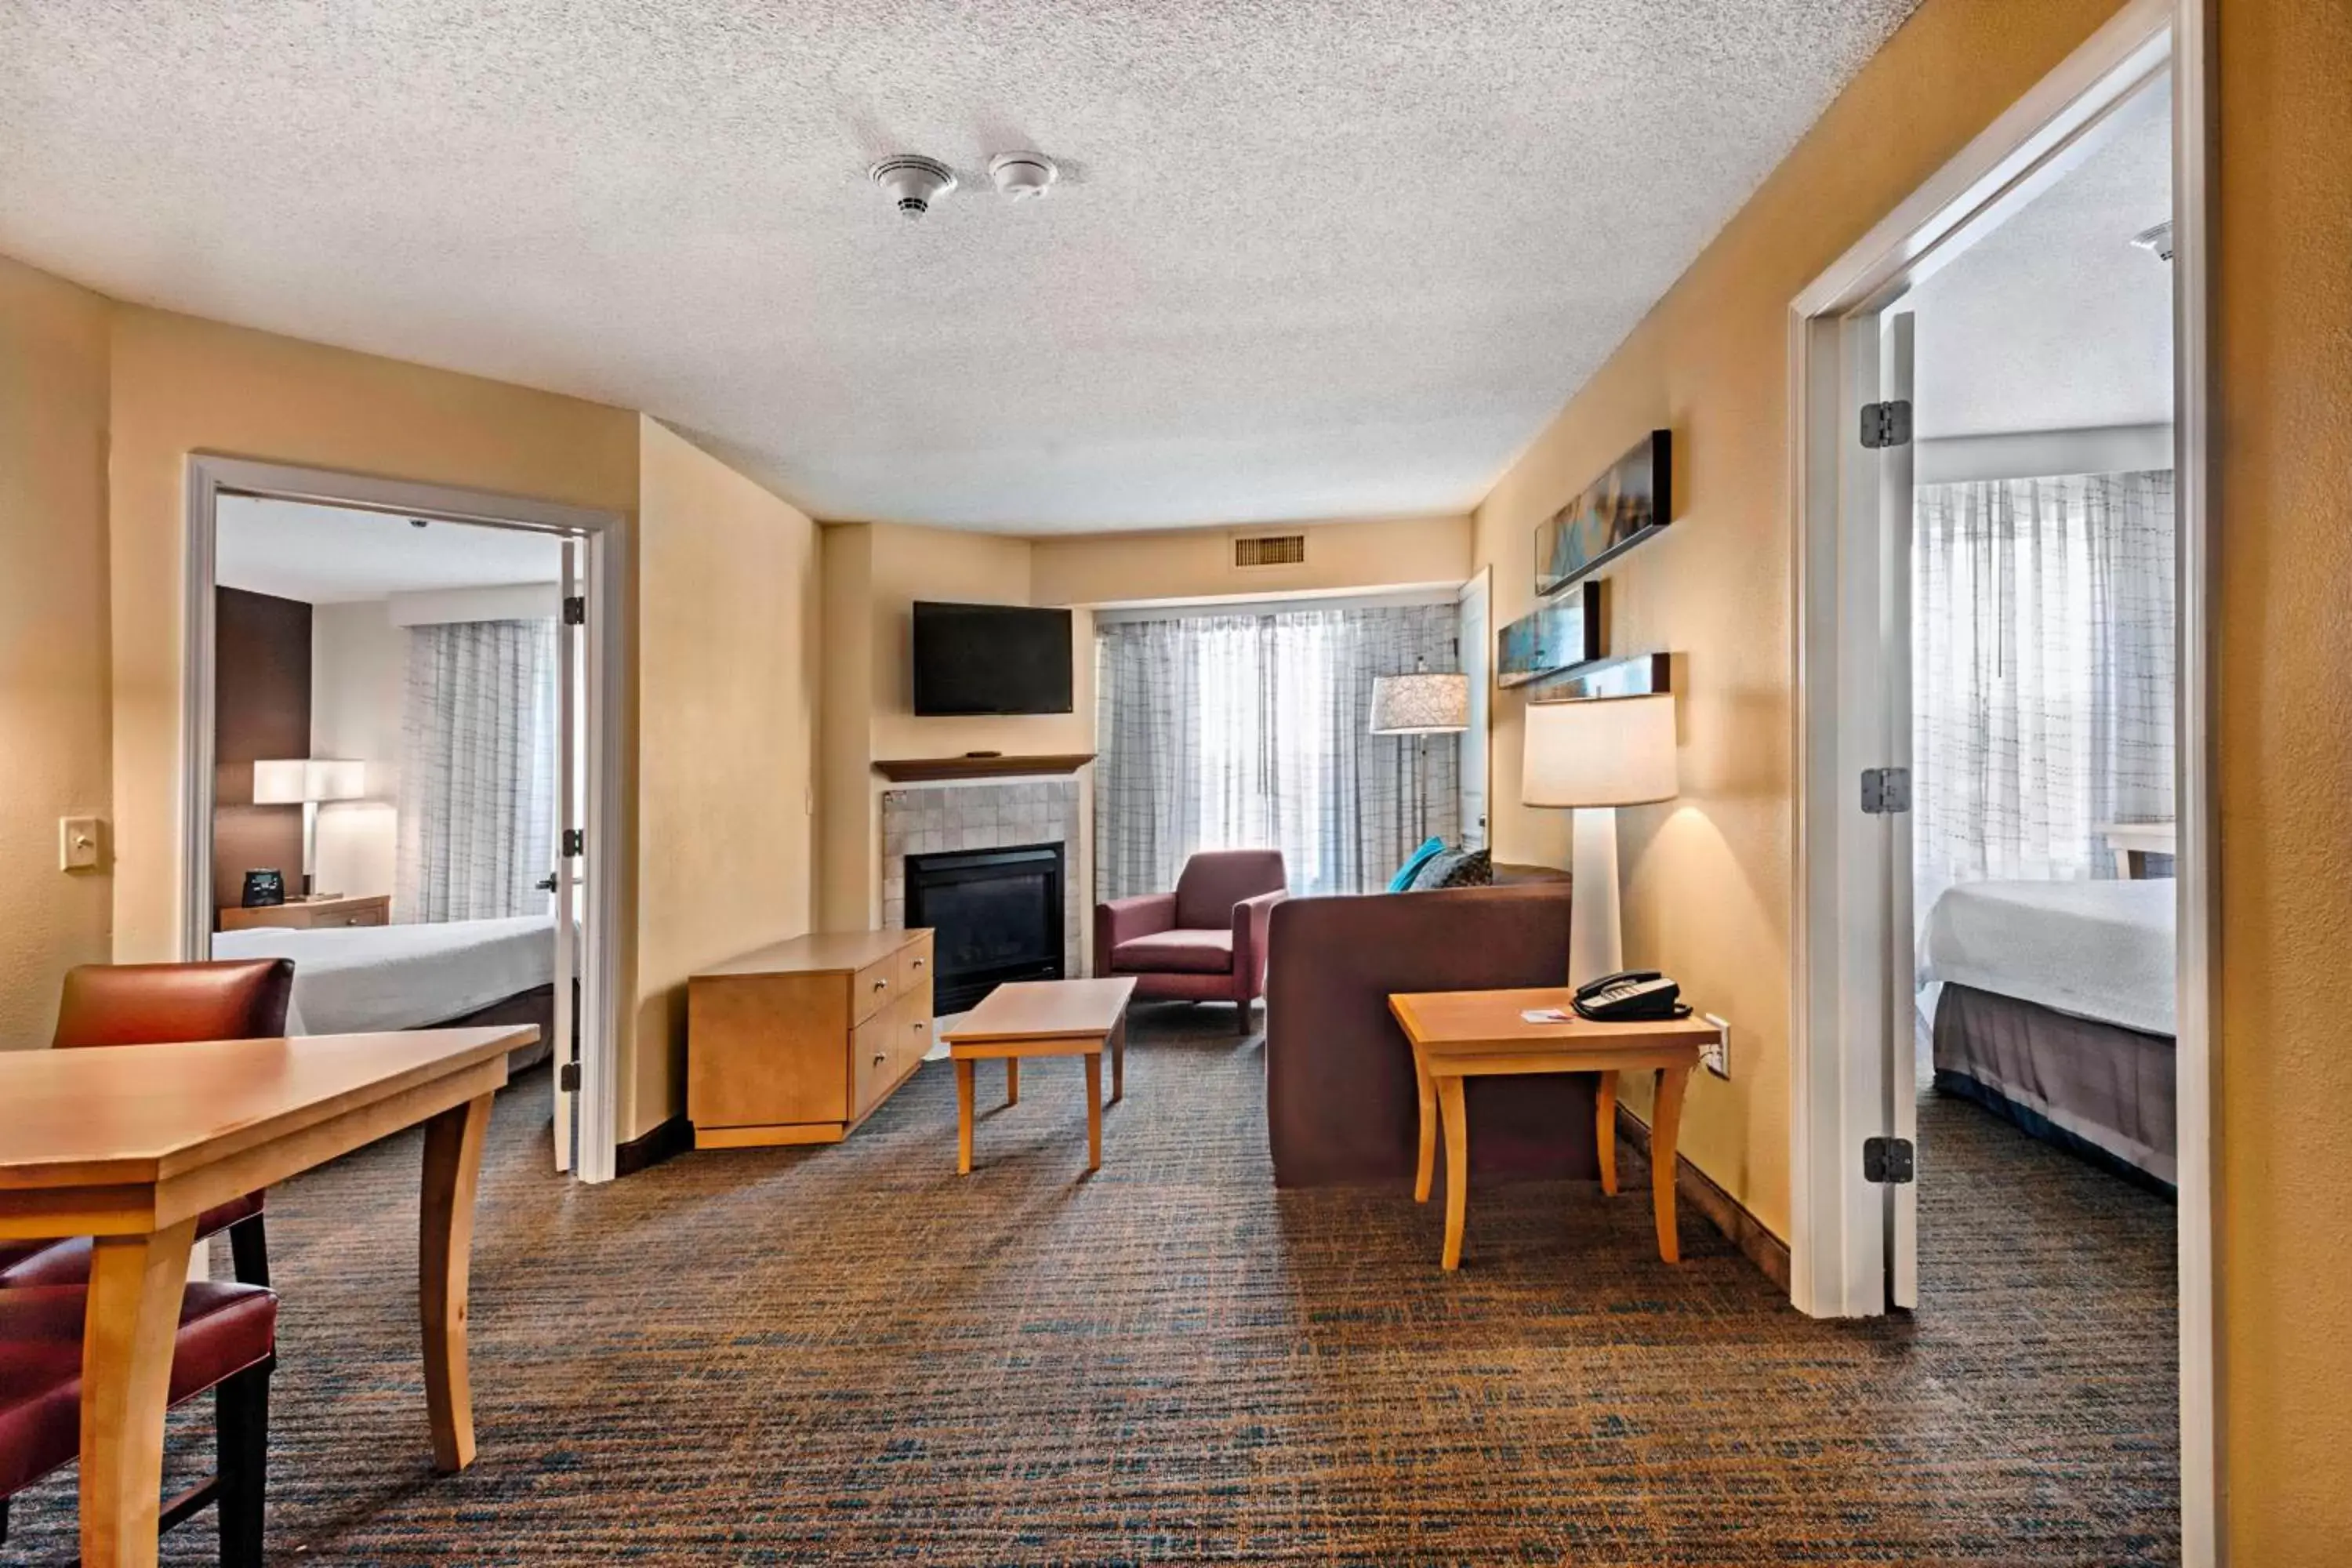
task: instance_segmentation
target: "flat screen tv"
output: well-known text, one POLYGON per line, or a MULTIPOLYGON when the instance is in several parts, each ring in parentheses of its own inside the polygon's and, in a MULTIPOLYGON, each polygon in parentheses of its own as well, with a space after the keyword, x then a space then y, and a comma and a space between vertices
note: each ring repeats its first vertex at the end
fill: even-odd
POLYGON ((1069 610, 917 601, 912 607, 912 707, 918 716, 947 716, 1066 713, 1073 711, 1072 619, 1069 610))

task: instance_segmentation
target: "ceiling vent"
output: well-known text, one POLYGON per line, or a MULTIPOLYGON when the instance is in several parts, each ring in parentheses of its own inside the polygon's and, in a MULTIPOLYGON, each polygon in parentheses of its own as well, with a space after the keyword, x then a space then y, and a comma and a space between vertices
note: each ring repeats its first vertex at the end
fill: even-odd
POLYGON ((1302 533, 1270 535, 1234 538, 1234 566, 1239 569, 1299 565, 1306 562, 1306 536, 1302 533))

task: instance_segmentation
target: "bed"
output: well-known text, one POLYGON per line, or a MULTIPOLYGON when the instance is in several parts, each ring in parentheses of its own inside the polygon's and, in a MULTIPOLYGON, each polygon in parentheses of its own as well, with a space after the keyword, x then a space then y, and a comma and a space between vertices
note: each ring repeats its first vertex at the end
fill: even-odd
POLYGON ((553 1038, 553 917, 539 915, 513 919, 308 930, 266 927, 215 933, 211 949, 215 958, 286 957, 295 961, 295 977, 287 1026, 289 1035, 331 1034, 531 1022, 541 1028, 540 1042, 511 1053, 510 1072, 548 1059, 553 1038))
POLYGON ((1970 1099, 2042 1137, 2140 1182, 2169 1191, 2177 1181, 2174 1079, 2177 886, 2169 879, 2078 881, 1989 881, 1955 885, 1936 900, 1922 931, 1920 982, 1941 987, 1933 1003, 1932 1053, 1937 1089, 1970 1099))

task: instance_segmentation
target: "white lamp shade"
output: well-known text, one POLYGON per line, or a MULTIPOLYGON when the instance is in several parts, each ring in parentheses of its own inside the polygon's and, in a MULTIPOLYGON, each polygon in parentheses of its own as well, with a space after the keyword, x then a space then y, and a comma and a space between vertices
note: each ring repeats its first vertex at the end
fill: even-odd
POLYGON ((1547 807, 1598 807, 1645 804, 1669 799, 1678 793, 1673 697, 1664 693, 1637 697, 1529 704, 1526 709, 1521 801, 1527 805, 1547 807))
POLYGON ((365 764, 359 761, 330 759, 293 759, 254 762, 254 804, 302 804, 362 798, 365 792, 365 764))
POLYGON ((1468 729, 1469 698, 1467 676, 1458 673, 1433 673, 1426 671, 1376 678, 1373 684, 1370 732, 1383 734, 1417 734, 1459 732, 1468 729))

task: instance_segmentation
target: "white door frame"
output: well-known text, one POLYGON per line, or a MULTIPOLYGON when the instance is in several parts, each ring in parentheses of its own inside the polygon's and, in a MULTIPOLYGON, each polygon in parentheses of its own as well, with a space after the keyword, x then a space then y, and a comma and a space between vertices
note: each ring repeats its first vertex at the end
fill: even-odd
POLYGON ((1790 501, 1797 882, 1792 912, 1791 1298, 1815 1317, 1865 1316, 1886 1310, 1886 1195, 1859 1177, 1862 1139, 1885 1131, 1885 1061, 1874 1029, 1890 964, 1873 923, 1847 918, 1857 899, 1875 897, 1887 875, 1885 836, 1871 837, 1856 799, 1858 770, 1895 760, 1875 746, 1886 723, 1872 668, 1859 655, 1878 636, 1877 584, 1840 581, 1841 558, 1859 516, 1877 519, 1876 476, 1851 458, 1857 333, 1877 331, 1876 314, 2049 186, 2089 153, 2103 121, 2152 75, 2169 69, 2174 80, 2175 413, 2181 595, 2179 725, 2179 942, 2177 1055, 2183 1563, 2207 1568, 2223 1562, 2219 1330, 2214 1270, 2218 948, 2211 663, 2215 519, 2210 464, 2210 216, 2214 172, 2210 0, 2133 0, 1795 298, 1790 309, 1790 501))
POLYGON ((563 534, 587 543, 587 840, 590 872, 583 973, 578 1175, 590 1183, 613 1179, 615 1161, 619 990, 614 964, 622 847, 622 700, 628 658, 625 595, 628 563, 623 513, 534 499, 198 453, 187 462, 180 778, 181 954, 191 961, 207 957, 213 921, 211 855, 214 804, 215 584, 218 499, 225 494, 304 502, 451 521, 563 534))

